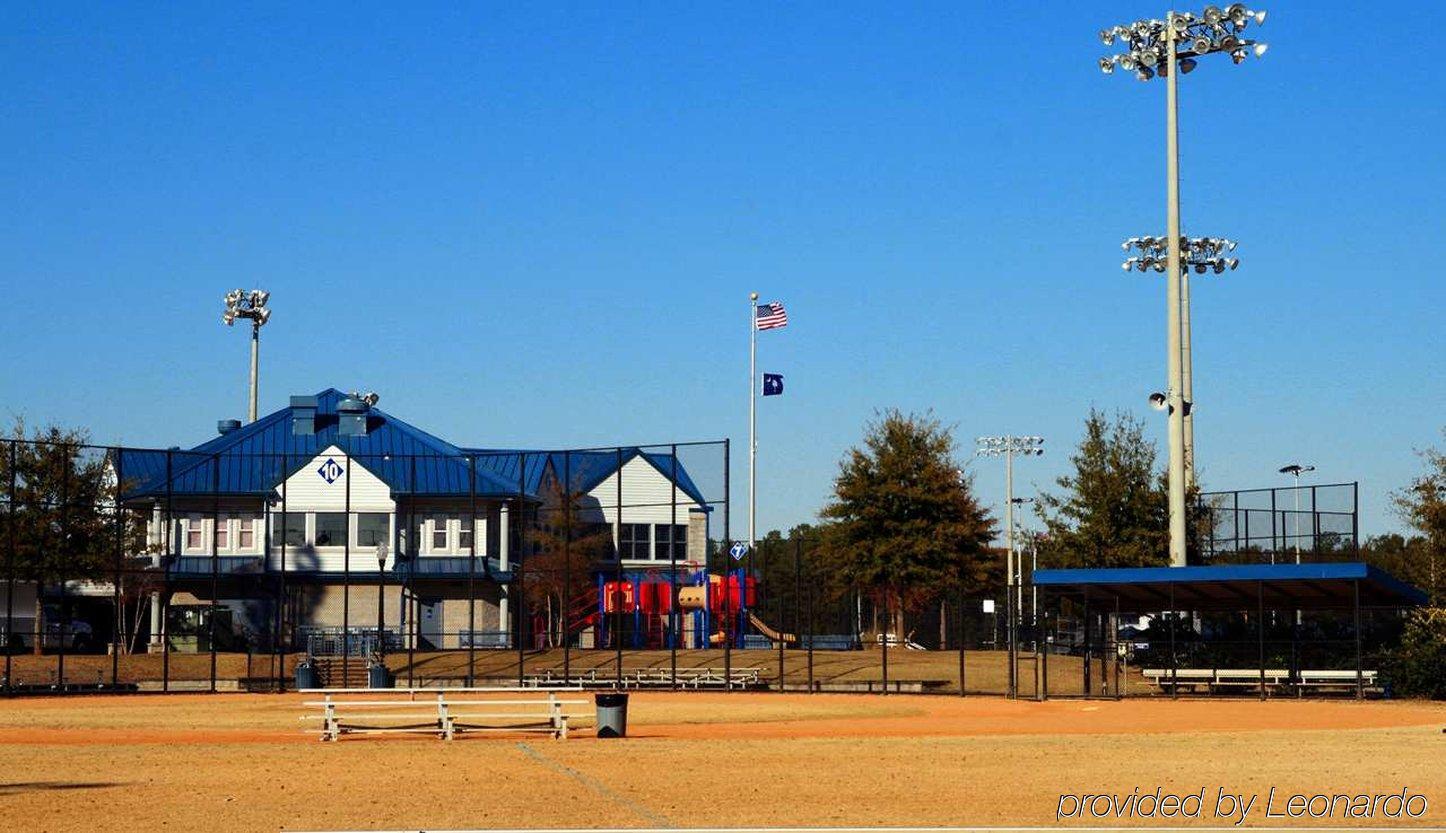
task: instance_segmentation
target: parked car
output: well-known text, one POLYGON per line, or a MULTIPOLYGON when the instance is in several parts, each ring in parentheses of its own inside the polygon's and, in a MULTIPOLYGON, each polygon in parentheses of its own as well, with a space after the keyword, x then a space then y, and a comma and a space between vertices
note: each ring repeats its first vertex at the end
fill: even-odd
MULTIPOLYGON (((42 650, 64 650, 68 652, 84 653, 93 649, 96 645, 93 627, 83 619, 71 618, 66 624, 57 613, 47 612, 42 635, 42 650)), ((10 632, 5 642, 11 651, 33 650, 35 637, 34 616, 17 616, 10 620, 10 632)), ((1 628, 4 620, 0 620, 1 628)))

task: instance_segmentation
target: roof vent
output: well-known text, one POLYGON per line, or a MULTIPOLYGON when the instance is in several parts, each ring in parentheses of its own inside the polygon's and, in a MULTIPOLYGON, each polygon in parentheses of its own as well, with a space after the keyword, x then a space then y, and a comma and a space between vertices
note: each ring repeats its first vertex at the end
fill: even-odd
POLYGON ((292 396, 290 400, 293 434, 300 436, 316 434, 316 417, 318 405, 318 400, 316 396, 292 396))
POLYGON ((370 405, 367 397, 354 394, 342 399, 337 405, 338 421, 338 434, 342 436, 365 436, 367 432, 367 415, 370 405))
POLYGON ((223 419, 218 421, 217 426, 218 433, 221 435, 226 435, 239 429, 241 425, 240 421, 236 419, 223 419))

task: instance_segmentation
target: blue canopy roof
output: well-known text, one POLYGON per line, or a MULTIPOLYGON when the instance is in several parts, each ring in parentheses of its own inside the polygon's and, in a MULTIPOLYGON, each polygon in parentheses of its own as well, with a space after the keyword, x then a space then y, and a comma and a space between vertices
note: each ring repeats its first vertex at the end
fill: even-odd
POLYGON ((1087 593, 1104 603, 1113 604, 1118 599, 1122 611, 1147 612, 1172 609, 1191 610, 1254 610, 1263 595, 1265 605, 1273 609, 1324 609, 1352 607, 1357 584, 1362 605, 1399 607, 1425 604, 1428 596, 1382 570, 1362 562, 1335 562, 1168 567, 1069 569, 1047 569, 1034 572, 1033 583, 1042 590, 1059 594, 1082 595, 1087 593))

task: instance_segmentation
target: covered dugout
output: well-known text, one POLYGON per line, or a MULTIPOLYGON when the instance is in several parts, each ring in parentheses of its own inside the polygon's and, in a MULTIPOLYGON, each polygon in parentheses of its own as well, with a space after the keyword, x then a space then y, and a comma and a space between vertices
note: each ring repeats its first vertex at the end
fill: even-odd
MULTIPOLYGON (((1376 684, 1376 670, 1366 668, 1364 644, 1368 634, 1383 635, 1399 625, 1401 611, 1426 603, 1425 593, 1363 562, 1038 570, 1033 578, 1045 624, 1051 644, 1067 643, 1069 652, 1083 654, 1084 695, 1122 695, 1121 664, 1136 654, 1136 666, 1160 691, 1257 692, 1262 700, 1272 691, 1302 694, 1308 691, 1352 690, 1358 699, 1376 684), (1127 616, 1150 617, 1147 627, 1121 625, 1127 616), (1060 620, 1079 624, 1061 628, 1060 620), (1096 679, 1095 658, 1100 660, 1096 679)), ((1047 665, 1042 679, 1040 696, 1048 696, 1047 665)))

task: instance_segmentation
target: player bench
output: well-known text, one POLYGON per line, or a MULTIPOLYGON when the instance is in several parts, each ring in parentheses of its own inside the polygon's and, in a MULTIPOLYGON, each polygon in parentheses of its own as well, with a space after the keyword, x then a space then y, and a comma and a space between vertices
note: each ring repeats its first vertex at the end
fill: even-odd
MULTIPOLYGON (((1263 675, 1260 669, 1213 669, 1183 668, 1173 671, 1169 669, 1147 668, 1140 672, 1153 685, 1163 690, 1187 689, 1193 692, 1203 688, 1210 694, 1222 689, 1241 689, 1258 688, 1263 680, 1267 688, 1286 689, 1294 685, 1303 688, 1326 689, 1330 688, 1351 689, 1356 686, 1357 676, 1354 670, 1302 670, 1293 675, 1288 669, 1266 668, 1263 675)), ((1362 671, 1362 680, 1366 687, 1375 688, 1378 673, 1374 670, 1362 671)))
POLYGON ((445 740, 452 740, 459 734, 467 732, 540 732, 562 740, 568 736, 569 721, 577 716, 565 712, 563 707, 587 703, 581 699, 560 699, 555 692, 527 692, 535 696, 515 696, 505 699, 490 699, 468 696, 468 692, 497 691, 473 689, 441 690, 394 689, 390 690, 370 690, 353 698, 340 693, 324 692, 324 699, 304 701, 303 706, 321 708, 321 714, 302 715, 301 720, 321 720, 321 728, 307 731, 318 733, 322 741, 338 741, 343 734, 434 734, 445 740), (419 700, 418 694, 436 694, 419 700))

